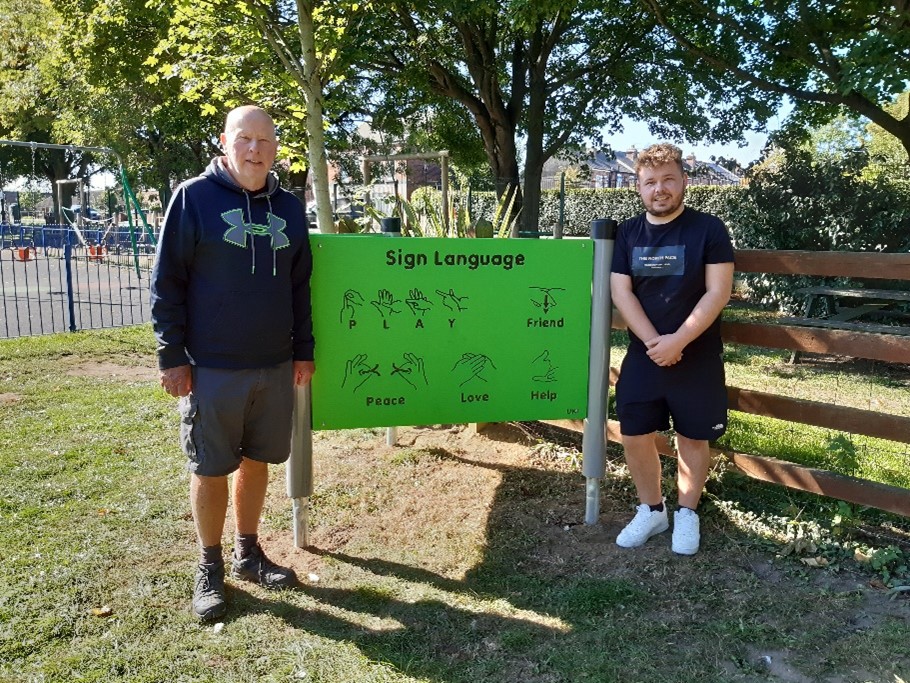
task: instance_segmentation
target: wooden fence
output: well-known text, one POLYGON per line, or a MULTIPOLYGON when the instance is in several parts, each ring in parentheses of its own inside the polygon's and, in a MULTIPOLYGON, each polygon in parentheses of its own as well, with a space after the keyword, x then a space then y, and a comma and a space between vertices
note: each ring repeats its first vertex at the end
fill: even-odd
MULTIPOLYGON (((910 336, 904 335, 793 325, 723 322, 720 330, 724 341, 754 346, 848 356, 897 363, 910 363, 910 336)), ((772 457, 725 451, 715 451, 715 457, 727 457, 735 467, 750 477, 910 517, 910 490, 828 471, 799 465, 772 457)), ((731 387, 727 387, 730 409, 783 420, 910 444, 910 418, 731 387)), ((737 250, 736 255, 736 272, 888 279, 910 282, 910 254, 752 250, 737 250)), ((658 450, 662 455, 675 456, 670 439, 658 436, 658 450)), ((617 443, 621 440, 618 421, 609 420, 608 437, 617 443)), ((613 328, 624 329, 626 325, 614 311, 613 328)), ((611 367, 611 385, 618 377, 618 371, 611 367)))

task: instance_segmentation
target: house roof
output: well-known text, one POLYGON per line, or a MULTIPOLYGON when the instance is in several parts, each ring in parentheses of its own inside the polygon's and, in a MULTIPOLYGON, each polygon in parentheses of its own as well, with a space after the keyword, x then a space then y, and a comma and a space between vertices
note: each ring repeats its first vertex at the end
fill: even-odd
MULTIPOLYGON (((609 154, 601 150, 593 150, 588 157, 580 162, 586 164, 590 169, 592 175, 602 175, 608 173, 635 174, 634 165, 638 150, 633 146, 626 151, 616 150, 609 154)), ((694 171, 696 176, 709 177, 731 184, 739 184, 740 176, 714 162, 698 160, 693 153, 684 158, 684 163, 690 171, 694 171)), ((564 159, 552 158, 544 165, 544 176, 556 176, 561 171, 578 163, 564 159)))

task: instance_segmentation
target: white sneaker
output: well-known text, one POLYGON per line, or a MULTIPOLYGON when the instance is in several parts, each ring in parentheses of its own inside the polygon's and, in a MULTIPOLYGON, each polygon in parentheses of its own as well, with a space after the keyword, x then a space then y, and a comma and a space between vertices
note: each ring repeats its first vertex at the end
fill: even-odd
POLYGON ((687 508, 682 508, 674 512, 674 526, 672 536, 672 551, 677 554, 688 555, 693 555, 698 552, 700 541, 700 522, 697 513, 687 508))
POLYGON ((629 548, 641 546, 652 536, 668 529, 669 527, 666 505, 664 501, 664 509, 660 511, 652 511, 647 504, 639 505, 635 516, 616 538, 616 544, 622 547, 629 548))

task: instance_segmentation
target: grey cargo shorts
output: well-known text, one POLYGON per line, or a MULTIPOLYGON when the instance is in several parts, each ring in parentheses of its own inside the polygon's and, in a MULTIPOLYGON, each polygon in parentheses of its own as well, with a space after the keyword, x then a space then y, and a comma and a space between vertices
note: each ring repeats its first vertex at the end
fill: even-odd
POLYGON ((188 459, 187 467, 190 472, 203 476, 224 476, 237 470, 243 457, 275 465, 283 462, 289 457, 294 394, 292 360, 266 368, 234 370, 192 367, 193 390, 190 394, 179 399, 178 408, 181 417, 180 434, 181 446, 188 459))

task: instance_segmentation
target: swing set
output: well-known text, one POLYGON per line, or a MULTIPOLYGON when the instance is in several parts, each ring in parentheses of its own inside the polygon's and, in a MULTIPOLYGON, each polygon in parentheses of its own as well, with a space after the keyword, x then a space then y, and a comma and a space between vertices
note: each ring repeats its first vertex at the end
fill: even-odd
MULTIPOLYGON (((35 176, 35 156, 38 149, 69 151, 80 151, 106 154, 116 159, 123 192, 124 205, 129 232, 131 249, 137 274, 141 271, 139 259, 138 234, 140 230, 137 222, 141 221, 141 232, 152 246, 156 244, 155 235, 128 180, 124 164, 118 153, 111 148, 75 145, 65 145, 0 139, 0 145, 30 148, 32 157, 32 176, 35 176), (134 223, 134 212, 138 220, 134 223)), ((78 212, 63 207, 63 187, 76 184, 78 196, 82 199, 84 190, 83 178, 58 180, 56 190, 57 194, 60 225, 67 226, 73 233, 82 247, 86 248, 91 260, 100 260, 103 256, 103 243, 118 222, 114 216, 105 221, 96 221, 86 218, 86 210, 85 206, 78 212), (105 230, 97 244, 91 244, 85 235, 86 223, 99 227, 104 226, 105 230)))

